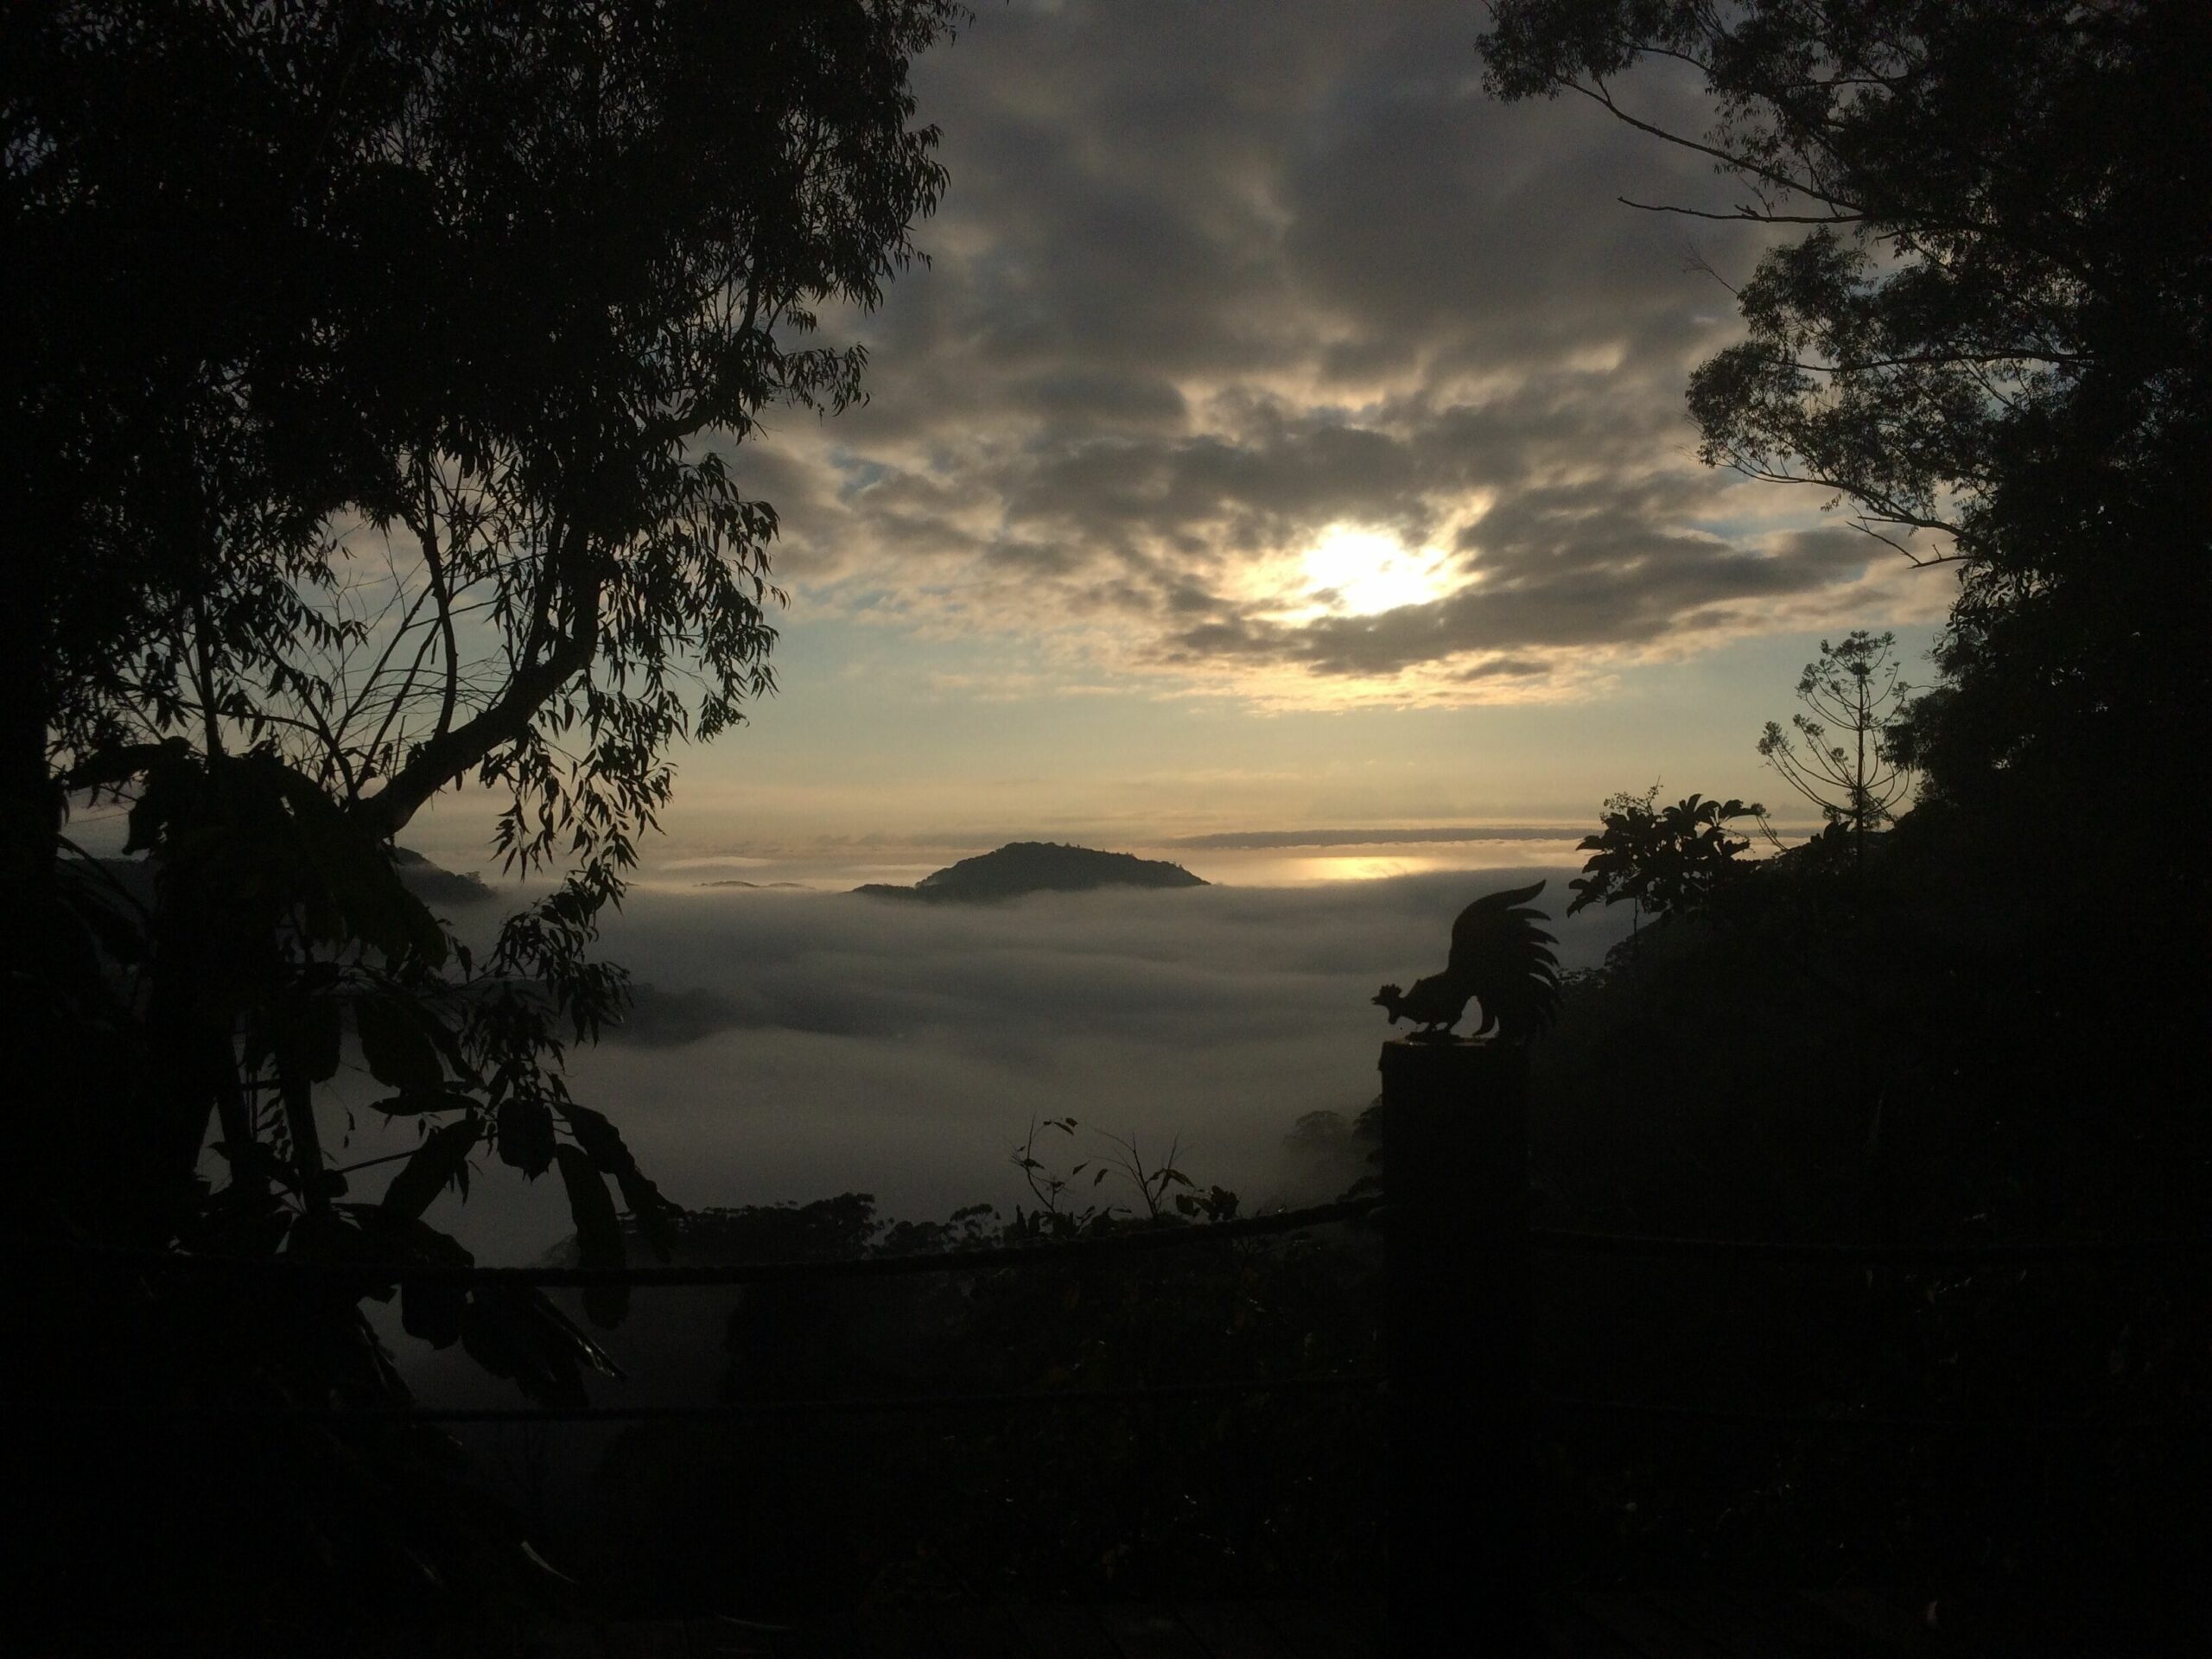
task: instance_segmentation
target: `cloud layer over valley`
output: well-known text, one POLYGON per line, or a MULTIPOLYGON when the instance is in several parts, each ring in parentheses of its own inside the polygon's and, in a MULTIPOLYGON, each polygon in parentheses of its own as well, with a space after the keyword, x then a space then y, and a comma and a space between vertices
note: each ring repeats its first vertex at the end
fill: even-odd
MULTIPOLYGON (((1186 1172, 1262 1202, 1289 1179, 1281 1142, 1301 1114, 1323 1109, 1355 1113, 1374 1096, 1376 1048, 1389 1027, 1367 1000, 1385 980, 1402 983, 1442 967, 1451 918, 1478 893, 1547 874, 1552 883, 1539 903, 1560 917, 1567 873, 1510 869, 1282 889, 1107 890, 980 906, 917 906, 842 894, 725 892, 635 895, 608 931, 606 950, 641 982, 636 1011, 625 1029, 571 1057, 577 1099, 608 1111, 670 1196, 692 1206, 812 1198, 852 1189, 874 1192, 889 1214, 938 1217, 962 1202, 1027 1200, 1007 1156, 1034 1117, 1070 1116, 1160 1154, 1179 1135, 1186 1172)), ((486 1167, 466 1205, 448 1195, 431 1217, 474 1242, 487 1260, 529 1256, 568 1230, 556 1181, 526 1186, 510 1172, 486 1167)), ((1560 923, 1563 963, 1591 966, 1627 925, 1618 911, 1560 923)), ((372 1155, 412 1128, 365 1126, 356 1155, 372 1155)), ((1088 1136, 1069 1160, 1109 1149, 1088 1136)))

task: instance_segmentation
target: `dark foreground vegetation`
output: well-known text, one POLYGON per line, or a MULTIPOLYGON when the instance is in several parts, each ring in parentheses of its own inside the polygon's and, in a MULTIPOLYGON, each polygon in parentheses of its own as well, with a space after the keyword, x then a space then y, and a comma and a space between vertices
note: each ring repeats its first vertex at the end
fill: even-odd
MULTIPOLYGON (((670 746, 726 728, 768 686, 771 507, 741 495, 720 451, 778 404, 836 410, 861 393, 861 355, 811 342, 817 308, 875 302, 943 184, 906 86, 909 60, 954 21, 944 5, 522 7, 499 22, 447 0, 244 8, 178 3, 14 7, 4 22, 9 602, 0 606, 0 844, 9 972, 11 1548, 24 1627, 264 1630, 608 1605, 813 1606, 846 1597, 1278 1586, 1374 1593, 1376 1419, 1358 1394, 624 1433, 563 1512, 505 1497, 443 1430, 388 1415, 410 1395, 363 1304, 387 1299, 408 1339, 459 1348, 530 1402, 577 1404, 629 1298, 422 1278, 467 1255, 422 1217, 438 1192, 502 1171, 560 1180, 585 1264, 618 1268, 635 1254, 932 1249, 996 1221, 877 1233, 861 1208, 683 1218, 561 1070, 623 995, 589 946, 670 790, 670 746), (569 879, 472 956, 399 876, 392 839, 437 791, 471 779, 502 793, 501 853, 569 879), (425 1133, 396 1173, 339 1169, 321 1137, 341 1063, 425 1133), (86 800, 122 800, 157 874, 151 903, 118 890, 67 832, 86 800), (381 575, 339 527, 395 530, 381 575), (249 1271, 179 1270, 177 1255, 245 1257, 249 1271)), ((1688 1572, 1872 1586, 2002 1652, 2185 1651, 2205 1612, 2208 1123, 2201 743, 2210 657, 2202 458, 2212 452, 2212 12, 2164 3, 1507 3, 1484 44, 1493 92, 1620 102, 1624 72, 1655 54, 1707 80, 1717 124, 1690 134, 1742 199, 1689 209, 1769 223, 1775 239, 1738 296, 1748 333, 1691 381, 1707 460, 1818 487, 1874 535, 1961 575, 1933 685, 1853 734, 1773 728, 1769 759, 1825 796, 1826 834, 1758 862, 1740 802, 1609 802, 1579 901, 1637 905, 1633 943, 1569 993, 1534 1054, 1532 1180, 1543 1226, 1864 1243, 2172 1240, 2171 1250, 1933 1267, 1591 1256, 1539 1264, 1536 1385, 1595 1400, 1543 1417, 1536 1559, 1560 1583, 1688 1572), (1851 1419, 1849 1427, 1710 1417, 1721 1408, 1851 1419)), ((1372 1238, 1355 1230, 1138 1265, 731 1299, 733 1394, 1092 1387, 1363 1364, 1373 1353, 1372 1238)), ((1148 1225, 1204 1227, 1231 1202, 1140 1173, 1148 1225)), ((1851 691, 1880 643, 1854 635, 1808 673, 1851 691)))
MULTIPOLYGON (((2125 1092, 2133 1073, 2073 1039, 2075 1020, 2127 1030, 2152 990, 2107 979, 2061 1013, 2068 978, 2049 918, 2024 910, 2001 924, 1955 889, 1912 815, 1858 852, 1848 823, 1783 855, 1756 862, 1725 836, 1689 858, 1658 828, 1624 861, 1594 848, 1592 886, 1693 868, 1601 970, 1569 978, 1555 1028, 1535 1051, 1530 1173, 1539 1230, 1884 1248, 2145 1242, 2152 1249, 1936 1260, 1536 1253, 1537 1557, 1551 1586, 1710 1580, 1870 1589, 1988 1651, 2185 1651, 2201 1620, 2212 1446, 2201 1429, 2212 1343, 2202 1230, 2203 1132, 2186 1096, 2125 1092)), ((1380 1580, 1382 1415, 1357 1393, 950 1413, 742 1430, 653 1424, 609 1444, 575 1519, 575 1560, 602 1564, 608 1593, 647 1605, 708 1605, 740 1590, 784 1612, 863 1597, 1327 1593, 1371 1607, 1380 1580)), ((728 1325, 730 1399, 1004 1391, 1376 1371, 1382 1260, 1376 1228, 1356 1221, 1301 1236, 1132 1261, 741 1295, 728 1325)), ((882 1225, 864 1200, 689 1219, 686 1250, 717 1261, 927 1250, 1136 1226, 1202 1226, 1235 1205, 1217 1190, 1186 1214, 962 1215, 950 1225, 882 1225)), ((1370 1182, 1379 1110, 1307 1118, 1292 1138, 1314 1170, 1370 1182)), ((1053 1202, 1092 1189, 1044 1171, 1053 1202)), ((2162 1033, 2177 1061, 2196 1038, 2178 1025, 2162 1033)))
MULTIPOLYGON (((607 1446, 575 1516, 579 1559, 617 1602, 649 1608, 747 1605, 788 1616, 862 1604, 1181 1596, 1334 1596, 1372 1603, 1379 1580, 1379 1413, 1370 1389, 1119 1399, 1126 1390, 1376 1371, 1371 1236, 1271 1241, 982 1273, 745 1292, 728 1317, 723 1397, 731 1401, 1073 1392, 1090 1401, 958 1408, 723 1428, 649 1424, 607 1446)), ((1098 1225, 1011 1224, 971 1212, 952 1225, 878 1227, 866 1200, 850 1198, 799 1209, 697 1216, 686 1240, 710 1258, 930 1250, 985 1243, 1100 1235, 1098 1225)))

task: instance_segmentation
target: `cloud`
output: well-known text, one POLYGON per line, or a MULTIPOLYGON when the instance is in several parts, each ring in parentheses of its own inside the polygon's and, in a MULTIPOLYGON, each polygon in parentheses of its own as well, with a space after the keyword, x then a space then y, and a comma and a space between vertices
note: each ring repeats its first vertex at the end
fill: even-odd
POLYGON ((1491 825, 1459 827, 1218 832, 1177 838, 1165 844, 1195 849, 1253 850, 1281 849, 1427 844, 1497 841, 1541 841, 1580 840, 1586 830, 1556 826, 1491 825))
MULTIPOLYGON (((967 1200, 1028 1201, 1006 1157, 1033 1117, 1068 1116, 1159 1151, 1180 1136, 1189 1173, 1261 1198, 1282 1177, 1281 1139, 1306 1111, 1356 1111, 1374 1096, 1376 1048, 1389 1029, 1368 999, 1384 981, 1404 982, 1442 965, 1452 918, 1478 893, 1548 874, 1551 913, 1565 912, 1567 872, 1514 869, 1283 889, 1107 890, 971 908, 899 906, 843 893, 633 897, 606 944, 646 983, 629 1026, 574 1063, 579 1098, 607 1102, 646 1163, 675 1196, 693 1205, 811 1198, 851 1188, 875 1191, 893 1214, 939 1214, 967 1200)), ((1584 915, 1557 927, 1567 966, 1591 966, 1626 926, 1620 915, 1584 915)))
MULTIPOLYGON (((1104 890, 975 907, 899 906, 845 894, 743 891, 633 894, 607 931, 605 954, 632 969, 641 988, 628 1026, 569 1055, 575 1097, 608 1112, 664 1190, 689 1206, 773 1202, 869 1190, 890 1215, 931 1217, 965 1202, 1031 1203, 1007 1154, 1036 1117, 1074 1116, 1084 1127, 1083 1158, 1106 1147, 1092 1132, 1135 1137, 1152 1156, 1180 1138, 1182 1167, 1197 1180, 1227 1184, 1255 1204, 1287 1187, 1284 1138, 1308 1111, 1357 1112, 1375 1096, 1376 1052, 1390 1028, 1369 1000, 1376 989, 1442 967, 1452 918, 1476 895, 1544 875, 1565 965, 1592 965, 1627 925, 1617 912, 1563 919, 1567 873, 1514 868, 1285 889, 1104 890)), ((529 1184, 488 1166, 465 1205, 448 1194, 431 1216, 491 1261, 527 1259, 566 1236, 569 1225, 556 1182, 529 1184)), ((344 1155, 355 1161, 411 1145, 415 1124, 359 1112, 344 1155)))
MULTIPOLYGON (((924 111, 944 126, 952 193, 925 234, 934 264, 901 276, 877 318, 846 321, 872 347, 871 403, 823 427, 798 421, 741 462, 785 516, 779 567, 807 607, 920 630, 1001 631, 1041 641, 1070 675, 1101 670, 1287 702, 1373 698, 1456 702, 1573 695, 1613 665, 1764 630, 1817 628, 1928 612, 1942 598, 1903 588, 1901 562, 1865 537, 1802 524, 1815 503, 1698 467, 1681 397, 1688 366, 1732 336, 1725 295, 1691 264, 1680 223, 1618 207, 1619 193, 1701 201, 1713 185, 1695 162, 1567 105, 1499 107, 1479 92, 1475 17, 1462 5, 1071 3, 990 10, 923 68, 924 111), (1366 615, 1302 565, 1301 552, 1341 526, 1359 526, 1433 556, 1433 591, 1366 615)), ((1747 265, 1754 245, 1732 226, 1700 226, 1697 256, 1732 274, 1747 265)))

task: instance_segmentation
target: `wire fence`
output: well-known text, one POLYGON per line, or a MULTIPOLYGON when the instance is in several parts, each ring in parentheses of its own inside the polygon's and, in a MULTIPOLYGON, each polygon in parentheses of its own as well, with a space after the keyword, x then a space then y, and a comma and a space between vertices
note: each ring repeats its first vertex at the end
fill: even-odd
POLYGON ((1929 1268, 2022 1265, 2071 1259, 2115 1260, 2212 1256, 2212 1238, 2164 1237, 1938 1243, 1885 1243, 1716 1238, 1705 1236, 1596 1232, 1556 1229, 1531 1229, 1529 1236, 1533 1248, 1557 1253, 1716 1259, 1748 1258, 1929 1268))
POLYGON ((1531 1405, 1553 1414, 1629 1416, 1740 1427, 1760 1427, 1850 1434, 1861 1432, 1952 1434, 2012 1438, 2075 1434, 2100 1435, 2163 1434, 2206 1420, 2204 1414, 2181 1412, 2122 1418, 2088 1414, 2022 1416, 1970 1416, 1961 1414, 1921 1414, 1861 1410, 1817 1412, 1691 1402, 1641 1400, 1538 1389, 1529 1395, 1531 1405))
POLYGON ((1284 1394, 1339 1394, 1377 1391, 1386 1385, 1379 1375, 1344 1372, 1217 1381, 933 1394, 840 1396, 628 1406, 283 1408, 114 1404, 59 1408, 59 1415, 157 1418, 213 1422, 391 1423, 484 1424, 555 1422, 696 1422, 1143 1404, 1163 1400, 1203 1400, 1284 1394))
MULTIPOLYGON (((734 1287, 1071 1266, 1283 1236, 1323 1226, 1367 1221, 1388 1229, 1391 1215, 1381 1197, 1365 1196, 1270 1214, 1184 1226, 1141 1227, 1093 1236, 907 1255, 692 1265, 605 1268, 301 1260, 284 1255, 253 1257, 79 1245, 79 1254, 115 1265, 151 1271, 269 1276, 342 1284, 569 1288, 734 1287)), ((1372 1374, 1333 1373, 1118 1387, 819 1397, 647 1406, 416 1407, 321 1408, 96 1403, 44 1408, 59 1414, 315 1423, 652 1423, 1070 1408, 1285 1394, 1388 1391, 1388 1378, 1372 1374)), ((2212 1238, 2165 1237, 1915 1243, 1771 1240, 1531 1228, 1525 1236, 1532 1251, 1614 1257, 1810 1262, 1903 1268, 1962 1268, 2082 1261, 2212 1259, 2212 1238)), ((2184 1422, 2212 1422, 2204 1413, 2139 1418, 1907 1415, 1865 1411, 1792 1411, 1700 1402, 1634 1400, 1531 1389, 1526 1402, 1546 1413, 1597 1414, 1827 1432, 1955 1433, 1973 1434, 2160 1433, 2184 1422)))
MULTIPOLYGON (((340 1281, 548 1288, 632 1287, 723 1287, 833 1280, 861 1280, 1077 1264, 1098 1259, 1230 1243, 1370 1218, 1387 1227, 1389 1214, 1381 1197, 1369 1196, 1252 1217, 1185 1226, 1145 1227, 1069 1239, 903 1255, 669 1266, 512 1266, 317 1259, 284 1254, 248 1256, 78 1244, 79 1255, 149 1269, 274 1275, 340 1281)), ((1557 1254, 1719 1259, 1746 1258, 1927 1268, 2024 1265, 2066 1260, 2140 1260, 2212 1257, 2212 1236, 1918 1243, 1776 1240, 1533 1228, 1526 1235, 1532 1249, 1557 1254)))
POLYGON ((1242 1242, 1363 1218, 1381 1208, 1380 1198, 1349 1198, 1298 1210, 1192 1225, 1146 1227, 1058 1241, 902 1255, 673 1266, 581 1267, 577 1266, 485 1267, 468 1264, 302 1259, 286 1254, 255 1257, 82 1246, 83 1253, 120 1264, 162 1271, 264 1274, 346 1282, 568 1288, 620 1286, 637 1287, 722 1287, 835 1280, 890 1279, 948 1272, 974 1272, 1085 1263, 1095 1260, 1242 1242))

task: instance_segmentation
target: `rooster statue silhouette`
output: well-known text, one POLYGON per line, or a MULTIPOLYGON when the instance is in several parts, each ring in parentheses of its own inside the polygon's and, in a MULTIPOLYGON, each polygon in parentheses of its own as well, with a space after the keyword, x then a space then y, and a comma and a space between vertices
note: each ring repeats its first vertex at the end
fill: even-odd
POLYGON ((1541 880, 1533 886, 1488 894, 1469 904, 1453 924, 1447 965, 1442 972, 1420 979, 1407 991, 1385 984, 1371 1001, 1386 1010, 1394 1027, 1402 1018, 1416 1023, 1415 1040, 1448 1041, 1470 999, 1478 1001, 1483 1019, 1473 1036, 1523 1044, 1552 1023, 1560 990, 1556 959, 1550 947, 1556 940, 1537 925, 1549 921, 1547 913, 1527 906, 1547 885, 1541 880))

